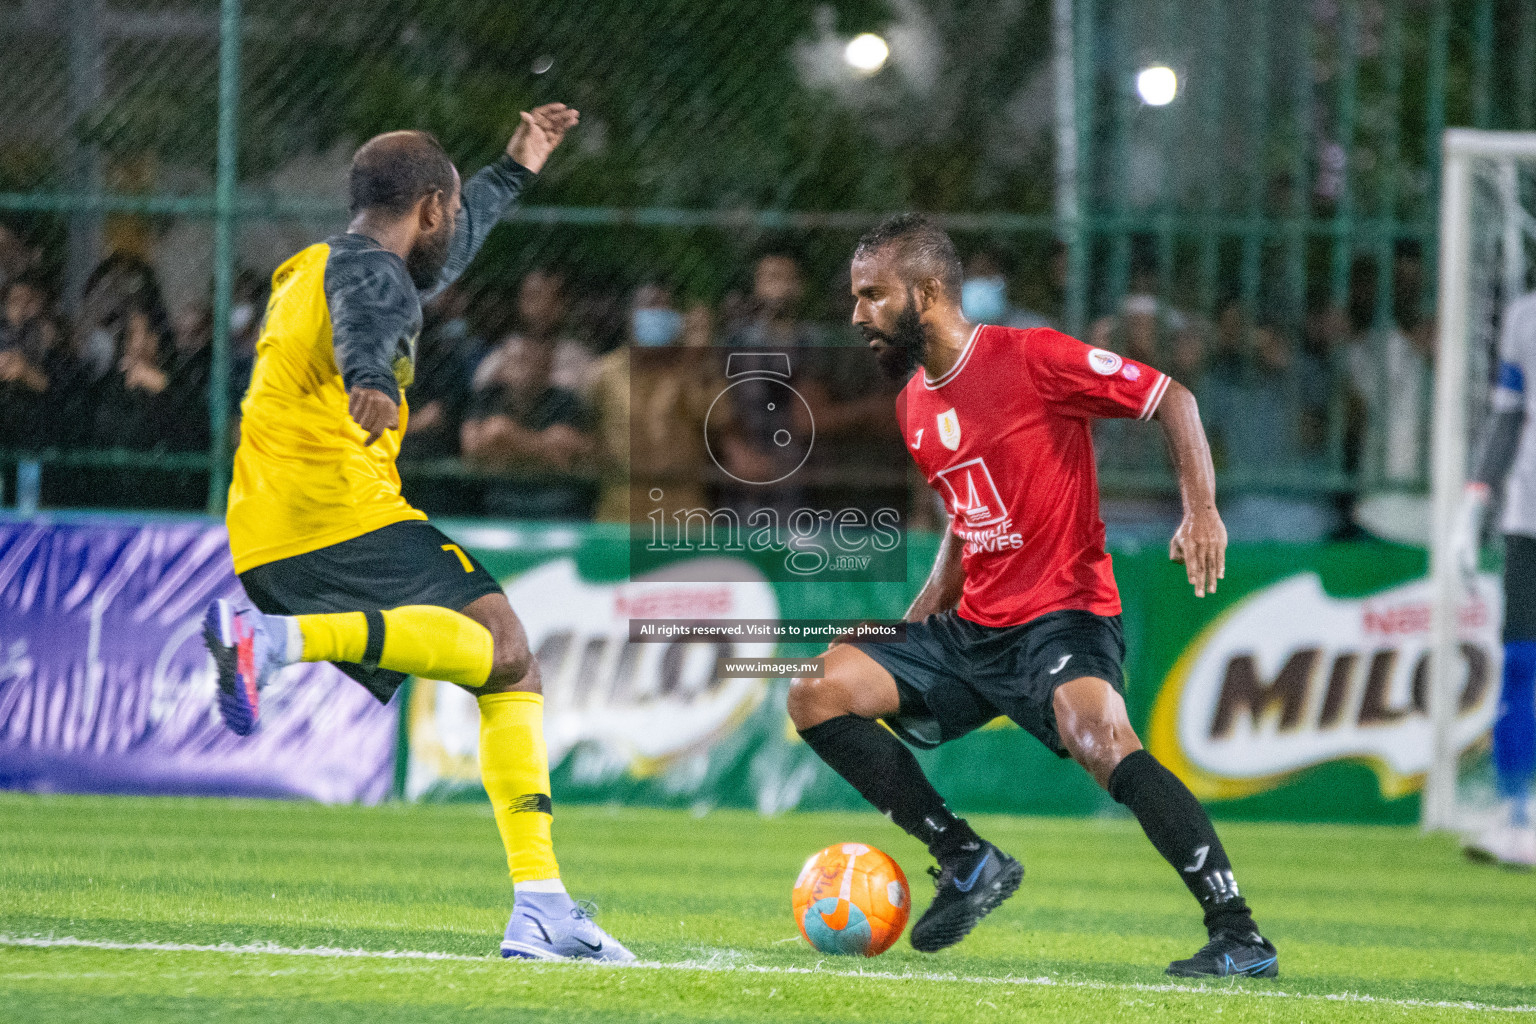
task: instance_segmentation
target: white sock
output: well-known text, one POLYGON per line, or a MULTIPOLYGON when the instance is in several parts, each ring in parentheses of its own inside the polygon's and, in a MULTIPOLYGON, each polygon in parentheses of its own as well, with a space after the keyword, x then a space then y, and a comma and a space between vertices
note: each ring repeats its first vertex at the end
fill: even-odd
POLYGON ((282 644, 281 660, 286 666, 302 661, 304 643, 302 631, 296 616, 265 615, 268 634, 275 643, 282 644))
POLYGON ((554 879, 540 880, 514 883, 514 894, 527 893, 565 894, 566 891, 561 880, 556 878, 554 879))

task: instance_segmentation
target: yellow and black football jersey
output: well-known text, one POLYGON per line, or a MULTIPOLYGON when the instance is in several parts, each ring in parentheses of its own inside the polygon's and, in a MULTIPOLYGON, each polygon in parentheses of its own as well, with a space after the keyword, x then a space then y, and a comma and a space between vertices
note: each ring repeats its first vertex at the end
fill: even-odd
MULTIPOLYGON (((241 406, 240 442, 235 455, 227 518, 231 551, 236 572, 349 540, 393 523, 428 518, 404 500, 395 463, 409 413, 403 394, 413 377, 416 341, 422 325, 421 298, 403 259, 362 234, 344 234, 305 249, 278 267, 257 348, 251 383, 241 406), (400 425, 364 448, 366 433, 350 418, 348 392, 356 386, 378 389, 400 404, 400 425)), ((447 263, 429 295, 457 279, 532 174, 505 157, 466 181, 447 263)))

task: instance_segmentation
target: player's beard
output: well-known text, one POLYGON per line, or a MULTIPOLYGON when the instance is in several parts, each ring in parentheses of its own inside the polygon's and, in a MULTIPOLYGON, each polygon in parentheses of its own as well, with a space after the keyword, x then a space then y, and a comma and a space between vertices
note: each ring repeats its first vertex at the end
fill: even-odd
POLYGON ((882 372, 895 381, 906 381, 918 366, 925 362, 928 346, 926 331, 909 295, 909 302, 897 317, 890 334, 876 332, 877 336, 883 338, 887 344, 876 350, 877 360, 882 372))
POLYGON ((418 289, 425 291, 436 285, 447 261, 453 230, 451 222, 445 219, 439 230, 431 235, 419 236, 405 260, 409 275, 418 289))

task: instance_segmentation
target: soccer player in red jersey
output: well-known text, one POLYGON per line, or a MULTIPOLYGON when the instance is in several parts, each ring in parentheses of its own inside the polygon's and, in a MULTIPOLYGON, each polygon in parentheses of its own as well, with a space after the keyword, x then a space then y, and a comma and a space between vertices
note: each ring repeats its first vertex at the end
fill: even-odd
POLYGON ((1277 976, 1277 953, 1258 932, 1209 817, 1185 785, 1143 749, 1128 720, 1123 694, 1121 607, 1100 517, 1090 422, 1099 417, 1154 419, 1164 428, 1186 512, 1170 544, 1170 558, 1184 564, 1197 597, 1214 591, 1224 572, 1225 530, 1214 500, 1214 472, 1195 400, 1188 390, 1153 368, 1043 328, 1022 330, 968 323, 960 310, 961 265, 948 235, 920 215, 888 220, 859 241, 852 263, 853 316, 886 372, 907 382, 896 407, 907 444, 921 472, 946 501, 951 523, 930 575, 908 611, 905 643, 835 643, 824 656, 824 677, 796 679, 789 693, 789 714, 806 743, 875 806, 928 847, 938 862, 935 899, 910 933, 914 948, 931 952, 956 943, 1021 884, 1023 867, 950 812, 907 746, 934 748, 1005 714, 1060 756, 1073 758, 1138 819, 1150 841, 1175 869, 1202 906, 1211 941, 1192 957, 1171 964, 1167 973, 1183 976, 1277 976))

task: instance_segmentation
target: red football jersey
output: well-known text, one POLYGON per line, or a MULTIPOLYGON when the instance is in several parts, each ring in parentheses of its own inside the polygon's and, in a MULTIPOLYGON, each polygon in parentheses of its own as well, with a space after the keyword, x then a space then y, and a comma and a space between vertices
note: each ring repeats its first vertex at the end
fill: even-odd
POLYGON ((937 381, 915 373, 898 398, 897 411, 909 450, 930 485, 944 497, 954 532, 963 539, 964 592, 957 613, 986 627, 1020 624, 1056 610, 1077 609, 1108 616, 1122 611, 1101 521, 1090 422, 1093 418, 1151 418, 1170 382, 1162 372, 1049 329, 1015 329, 982 325, 976 328, 953 368, 937 381))

